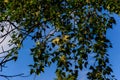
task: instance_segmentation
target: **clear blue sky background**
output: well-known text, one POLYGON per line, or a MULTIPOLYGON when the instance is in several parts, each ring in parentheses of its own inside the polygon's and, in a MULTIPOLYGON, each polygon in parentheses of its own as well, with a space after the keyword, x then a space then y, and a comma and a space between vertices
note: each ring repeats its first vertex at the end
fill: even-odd
MULTIPOLYGON (((107 31, 107 36, 109 40, 110 38, 111 43, 112 41, 113 48, 109 49, 108 48, 108 52, 110 56, 110 62, 111 62, 114 73, 117 79, 120 80, 120 62, 119 64, 120 58, 120 17, 118 15, 114 14, 115 20, 116 18, 117 24, 115 25, 113 25, 113 29, 111 29, 107 31)), ((18 58, 17 62, 11 61, 13 62, 10 62, 7 64, 8 68, 4 69, 2 73, 0 71, 0 74, 5 74, 12 75, 20 73, 25 73, 25 75, 28 75, 29 73, 29 69, 28 65, 33 62, 31 56, 30 58, 30 53, 29 48, 31 47, 32 41, 29 39, 28 39, 24 42, 24 46, 22 50, 20 50, 19 58, 18 58)), ((55 79, 55 73, 54 75, 55 69, 54 71, 55 65, 52 65, 49 69, 47 68, 45 69, 45 73, 44 73, 37 77, 36 78, 35 80, 53 80, 54 77, 55 79)), ((11 78, 11 80, 33 80, 34 76, 35 75, 28 77, 21 77, 11 78)), ((5 79, 0 77, 0 80, 7 80, 5 79)))
POLYGON ((110 62, 111 62, 114 73, 117 79, 120 80, 120 16, 119 16, 115 14, 112 15, 115 17, 117 24, 115 25, 113 25, 113 29, 108 30, 107 34, 108 40, 109 38, 112 43, 113 47, 114 48, 108 49, 108 52, 110 56, 110 62))

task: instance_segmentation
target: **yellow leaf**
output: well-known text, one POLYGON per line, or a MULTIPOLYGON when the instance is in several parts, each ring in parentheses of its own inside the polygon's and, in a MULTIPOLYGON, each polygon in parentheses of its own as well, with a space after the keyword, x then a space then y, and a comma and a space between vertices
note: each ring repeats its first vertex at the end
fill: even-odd
POLYGON ((34 13, 36 14, 37 18, 38 17, 40 12, 38 11, 34 13))
POLYGON ((91 0, 86 0, 87 3, 91 2, 89 1, 91 0))
POLYGON ((43 21, 46 21, 46 18, 43 18, 43 21))
POLYGON ((4 0, 5 3, 8 3, 9 0, 4 0))
POLYGON ((107 9, 110 9, 110 6, 108 4, 107 9))
POLYGON ((17 44, 18 48, 22 47, 21 46, 21 44, 17 44))
POLYGON ((61 61, 65 62, 66 60, 66 58, 63 54, 60 58, 61 61))
POLYGON ((63 41, 68 41, 69 39, 68 40, 69 36, 70 35, 64 35, 63 37, 63 41))
POLYGON ((72 44, 72 47, 75 47, 75 44, 72 44))
POLYGON ((44 68, 42 68, 42 71, 44 71, 44 68))
POLYGON ((60 40, 60 39, 61 38, 57 37, 51 41, 53 42, 51 43, 58 44, 60 40))
POLYGON ((58 49, 60 50, 65 51, 65 49, 61 47, 61 48, 58 49))
POLYGON ((58 11, 57 13, 58 17, 60 17, 60 13, 58 11))
POLYGON ((40 45, 40 42, 38 41, 37 40, 36 45, 40 45))

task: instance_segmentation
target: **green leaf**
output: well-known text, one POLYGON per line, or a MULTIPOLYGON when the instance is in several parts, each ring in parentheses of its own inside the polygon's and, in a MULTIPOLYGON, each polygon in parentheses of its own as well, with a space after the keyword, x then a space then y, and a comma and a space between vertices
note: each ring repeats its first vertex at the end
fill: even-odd
POLYGON ((18 57, 16 55, 15 57, 14 55, 13 60, 16 61, 18 57))
POLYGON ((36 69, 36 74, 39 75, 40 75, 40 69, 36 69))
POLYGON ((30 75, 34 73, 36 71, 33 69, 30 70, 30 75))

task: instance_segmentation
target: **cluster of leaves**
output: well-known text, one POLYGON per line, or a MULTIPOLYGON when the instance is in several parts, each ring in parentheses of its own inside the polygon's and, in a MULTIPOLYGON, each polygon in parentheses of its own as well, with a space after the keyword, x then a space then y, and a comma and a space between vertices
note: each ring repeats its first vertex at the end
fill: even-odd
MULTIPOLYGON (((115 24, 115 20, 111 15, 112 12, 116 12, 118 14, 120 13, 119 0, 86 0, 43 0, 45 1, 39 0, 20 0, 22 1, 14 0, 1 0, 0 3, 0 21, 6 21, 13 25, 14 27, 18 32, 17 34, 13 35, 11 44, 16 44, 17 48, 16 51, 18 51, 26 38, 27 37, 31 37, 31 38, 35 43, 34 47, 31 50, 31 54, 33 58, 34 62, 35 63, 31 65, 30 64, 31 68, 30 74, 34 73, 39 74, 44 71, 44 67, 48 67, 53 63, 57 63, 57 67, 56 72, 58 80, 60 80, 63 78, 66 80, 73 79, 71 80, 76 80, 78 76, 78 72, 84 68, 89 68, 90 70, 87 75, 89 80, 90 79, 98 79, 100 80, 107 79, 105 80, 114 78, 111 76, 112 70, 109 63, 109 60, 107 52, 107 48, 108 48, 112 47, 110 42, 106 37, 106 31, 110 28, 112 28, 112 24, 115 24), (89 63, 89 58, 93 53, 94 55, 93 57, 95 61, 94 64, 89 63), (111 13, 107 13, 103 11, 107 10, 111 13), (15 25, 16 22, 19 25, 15 25)), ((13 56, 15 55, 10 55, 13 56)))

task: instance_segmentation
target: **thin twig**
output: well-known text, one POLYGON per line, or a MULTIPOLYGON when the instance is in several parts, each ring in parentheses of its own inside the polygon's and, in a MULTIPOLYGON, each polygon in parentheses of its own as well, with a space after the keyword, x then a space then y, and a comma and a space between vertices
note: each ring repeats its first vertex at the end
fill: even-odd
POLYGON ((8 78, 19 77, 17 76, 23 77, 21 76, 25 74, 23 73, 15 75, 8 75, 10 76, 4 75, 0 75, 2 77, 8 79, 6 80, 11 80, 8 78))

